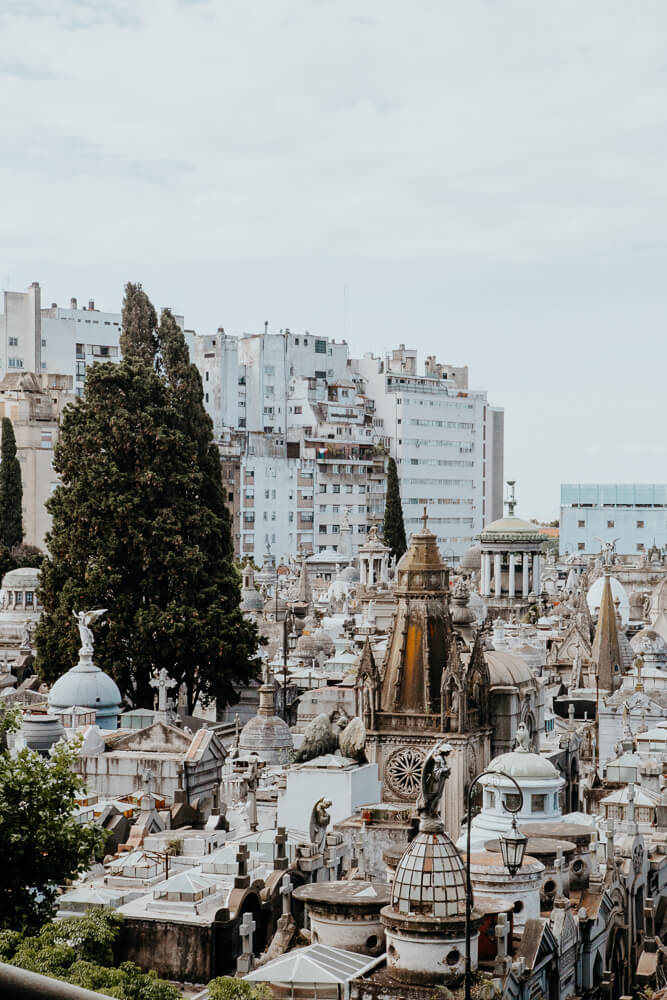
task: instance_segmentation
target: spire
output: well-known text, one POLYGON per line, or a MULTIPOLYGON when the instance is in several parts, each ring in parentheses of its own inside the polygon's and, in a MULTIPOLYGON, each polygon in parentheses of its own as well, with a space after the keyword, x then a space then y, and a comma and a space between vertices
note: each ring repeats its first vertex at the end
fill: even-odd
POLYGON ((301 564, 299 580, 298 597, 298 602, 309 605, 312 600, 312 594, 307 569, 305 556, 301 564))
POLYGON ((507 498, 504 502, 507 507, 507 517, 514 517, 515 515, 516 500, 515 495, 515 487, 516 481, 513 480, 505 482, 508 488, 507 498))
POLYGON ((621 684, 621 659, 618 638, 615 609, 612 597, 609 571, 604 573, 604 581, 599 613, 591 657, 596 664, 600 688, 612 692, 621 684))

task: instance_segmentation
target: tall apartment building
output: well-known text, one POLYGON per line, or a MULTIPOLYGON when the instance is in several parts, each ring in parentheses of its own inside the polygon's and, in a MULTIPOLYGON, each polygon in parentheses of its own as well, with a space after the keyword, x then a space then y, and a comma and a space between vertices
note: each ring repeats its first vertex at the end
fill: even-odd
POLYGON ((390 441, 390 452, 397 462, 406 531, 408 535, 418 529, 426 506, 429 527, 437 536, 441 552, 454 565, 486 524, 502 516, 504 417, 502 409, 489 406, 486 391, 469 389, 468 369, 440 363, 432 355, 426 358, 423 373, 418 370, 417 352, 401 346, 382 358, 370 355, 352 362, 352 368, 362 377, 375 409, 374 423, 377 431, 390 441))
POLYGON ((45 505, 58 480, 53 469, 53 451, 58 438, 60 416, 64 407, 74 399, 71 376, 40 374, 29 372, 10 372, 0 382, 0 417, 10 417, 14 428, 22 483, 22 513, 25 542, 43 548, 45 535, 50 528, 51 519, 45 505))
POLYGON ((600 540, 609 541, 616 539, 616 549, 619 554, 630 555, 646 552, 654 545, 661 549, 667 547, 667 484, 561 484, 559 549, 561 554, 580 552, 591 554, 599 552, 601 548, 600 540))

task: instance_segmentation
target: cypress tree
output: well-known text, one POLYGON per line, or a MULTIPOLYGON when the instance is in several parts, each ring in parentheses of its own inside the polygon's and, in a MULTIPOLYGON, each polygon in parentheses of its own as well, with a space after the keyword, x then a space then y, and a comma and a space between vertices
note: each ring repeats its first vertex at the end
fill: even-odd
POLYGON ((62 480, 48 504, 54 520, 48 543, 50 554, 42 568, 42 597, 44 609, 36 635, 39 672, 49 681, 75 663, 78 644, 72 610, 97 606, 109 608, 105 623, 96 634, 96 663, 114 677, 128 702, 139 707, 153 704, 150 675, 164 667, 187 691, 190 712, 198 698, 216 698, 219 708, 235 699, 238 687, 256 675, 257 628, 240 613, 240 577, 234 565, 229 515, 224 501, 219 456, 212 437, 212 425, 203 408, 201 378, 191 363, 183 334, 168 310, 163 311, 159 326, 153 323, 154 310, 138 286, 128 286, 125 293, 135 317, 122 326, 133 331, 124 348, 130 354, 119 364, 93 365, 87 375, 86 396, 65 412, 54 464, 62 480))
POLYGON ((18 460, 14 431, 11 420, 5 416, 2 420, 2 432, 0 474, 0 543, 10 549, 20 543, 23 537, 22 514, 22 488, 20 464, 18 460))
POLYGON ((152 304, 140 284, 126 283, 122 315, 122 330, 119 341, 122 354, 125 358, 136 358, 151 366, 155 366, 158 349, 157 314, 152 304))
POLYGON ((400 559, 406 550, 407 546, 402 507, 396 463, 394 459, 389 457, 387 467, 387 480, 383 534, 385 544, 390 547, 392 557, 400 559))

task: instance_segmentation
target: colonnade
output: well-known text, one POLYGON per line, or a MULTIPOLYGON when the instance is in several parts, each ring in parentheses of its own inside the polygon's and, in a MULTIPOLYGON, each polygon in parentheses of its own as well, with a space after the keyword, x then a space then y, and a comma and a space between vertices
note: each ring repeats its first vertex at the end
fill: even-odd
POLYGON ((521 596, 525 598, 531 593, 539 594, 541 586, 541 557, 539 553, 521 552, 486 551, 481 553, 481 593, 483 597, 504 597, 515 598, 517 594, 517 568, 521 559, 521 596), (503 573, 507 568, 507 588, 503 590, 503 573))

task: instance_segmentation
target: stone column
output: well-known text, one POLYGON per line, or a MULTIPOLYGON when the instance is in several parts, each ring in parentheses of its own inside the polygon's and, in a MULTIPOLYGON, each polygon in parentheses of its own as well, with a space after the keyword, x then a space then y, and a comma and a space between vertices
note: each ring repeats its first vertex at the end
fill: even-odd
POLYGON ((540 575, 541 565, 540 567, 541 558, 540 554, 535 554, 533 558, 533 588, 536 594, 539 594, 541 589, 541 579, 540 575))
POLYGON ((502 597, 502 557, 501 553, 497 552, 494 555, 494 591, 496 597, 502 597))
POLYGON ((513 599, 516 595, 515 582, 516 558, 516 553, 510 553, 509 558, 509 597, 513 599))
POLYGON ((490 554, 485 552, 486 553, 482 553, 481 571, 482 579, 482 584, 481 588, 482 596, 487 597, 490 595, 490 554))
POLYGON ((524 598, 528 596, 529 590, 530 554, 524 552, 522 555, 523 564, 522 565, 522 595, 524 598))
POLYGON ((367 576, 366 571, 366 557, 361 555, 359 560, 360 580, 360 585, 365 585, 367 576))

